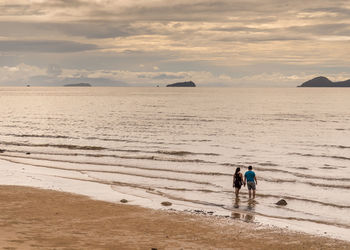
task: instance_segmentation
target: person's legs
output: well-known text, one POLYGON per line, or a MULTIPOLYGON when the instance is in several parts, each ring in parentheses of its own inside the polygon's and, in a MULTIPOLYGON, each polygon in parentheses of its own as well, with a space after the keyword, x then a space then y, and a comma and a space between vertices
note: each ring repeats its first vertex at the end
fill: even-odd
POLYGON ((253 199, 255 199, 256 186, 255 182, 252 182, 251 185, 251 187, 253 191, 253 199))
POLYGON ((239 190, 236 186, 235 190, 235 194, 237 198, 239 194, 239 190))
POLYGON ((251 186, 252 183, 251 182, 247 182, 247 184, 249 195, 249 199, 251 199, 251 195, 252 185, 251 186))

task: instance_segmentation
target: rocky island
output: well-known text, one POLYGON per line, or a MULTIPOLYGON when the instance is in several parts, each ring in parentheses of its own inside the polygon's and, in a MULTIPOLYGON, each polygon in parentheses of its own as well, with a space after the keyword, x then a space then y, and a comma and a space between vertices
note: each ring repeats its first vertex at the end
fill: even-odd
POLYGON ((195 83, 191 81, 188 81, 184 82, 180 82, 167 85, 165 86, 168 87, 196 87, 195 83))
POLYGON ((68 87, 91 87, 91 84, 87 83, 78 83, 76 84, 66 84, 63 86, 68 87))
POLYGON ((333 82, 328 79, 328 78, 321 76, 319 77, 317 77, 305 82, 299 86, 297 87, 350 87, 350 79, 345 81, 333 82))

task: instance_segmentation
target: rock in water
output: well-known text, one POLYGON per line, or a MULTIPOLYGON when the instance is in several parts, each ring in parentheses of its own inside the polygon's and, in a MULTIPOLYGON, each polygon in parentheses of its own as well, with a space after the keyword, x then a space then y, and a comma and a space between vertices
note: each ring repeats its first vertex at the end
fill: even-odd
POLYGON ((166 202, 162 202, 161 205, 166 206, 170 206, 173 204, 171 202, 165 201, 166 202))
POLYGON ((281 206, 286 206, 287 204, 286 200, 282 199, 280 200, 275 204, 281 206))
POLYGON ((127 203, 129 201, 125 199, 123 199, 119 201, 122 203, 127 203))

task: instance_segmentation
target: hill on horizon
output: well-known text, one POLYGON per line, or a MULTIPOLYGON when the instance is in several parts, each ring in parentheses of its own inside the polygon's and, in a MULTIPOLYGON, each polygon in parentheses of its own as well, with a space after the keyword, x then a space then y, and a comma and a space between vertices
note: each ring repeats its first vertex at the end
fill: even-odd
POLYGON ((303 83, 299 86, 297 87, 350 87, 350 79, 348 80, 336 82, 333 82, 326 77, 320 76, 315 78, 314 78, 303 83))

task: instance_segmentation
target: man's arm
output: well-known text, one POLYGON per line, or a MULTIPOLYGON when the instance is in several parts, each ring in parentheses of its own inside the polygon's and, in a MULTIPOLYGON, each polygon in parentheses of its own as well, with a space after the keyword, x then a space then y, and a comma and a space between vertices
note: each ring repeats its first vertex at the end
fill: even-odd
POLYGON ((245 187, 246 184, 246 176, 244 174, 244 182, 243 183, 245 187))
POLYGON ((255 182, 257 186, 257 180, 256 176, 254 177, 255 181, 255 182))

